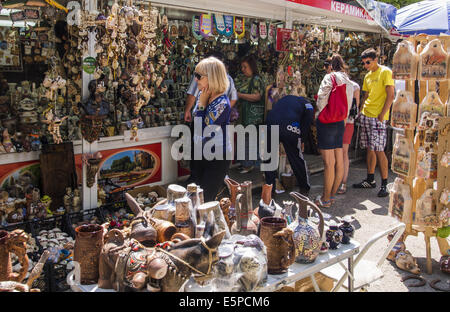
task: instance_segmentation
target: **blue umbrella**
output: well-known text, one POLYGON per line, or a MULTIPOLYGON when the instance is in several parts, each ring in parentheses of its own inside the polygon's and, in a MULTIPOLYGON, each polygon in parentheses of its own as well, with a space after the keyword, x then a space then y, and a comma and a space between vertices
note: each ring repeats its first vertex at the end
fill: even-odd
POLYGON ((450 0, 426 0, 406 6, 397 10, 395 21, 395 27, 399 33, 411 35, 416 34, 423 33, 431 35, 438 35, 442 33, 450 34, 449 30, 450 4, 450 0))

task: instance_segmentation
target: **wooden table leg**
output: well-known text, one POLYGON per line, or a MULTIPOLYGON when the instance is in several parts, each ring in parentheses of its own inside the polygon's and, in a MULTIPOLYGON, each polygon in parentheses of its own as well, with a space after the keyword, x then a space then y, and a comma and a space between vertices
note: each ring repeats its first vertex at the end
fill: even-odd
POLYGON ((348 269, 350 273, 348 277, 348 290, 349 292, 353 292, 354 290, 354 281, 352 277, 353 275, 354 277, 353 266, 353 256, 350 256, 348 259, 348 269))
POLYGON ((431 253, 430 236, 429 237, 426 233, 425 235, 426 253, 426 261, 427 273, 431 275, 432 273, 432 264, 431 253))

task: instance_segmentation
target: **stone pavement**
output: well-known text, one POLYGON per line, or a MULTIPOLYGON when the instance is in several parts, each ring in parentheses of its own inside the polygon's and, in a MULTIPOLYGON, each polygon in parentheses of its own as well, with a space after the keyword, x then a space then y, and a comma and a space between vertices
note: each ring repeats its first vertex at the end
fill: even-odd
MULTIPOLYGON (((335 204, 330 208, 323 211, 330 217, 350 215, 357 219, 352 223, 355 227, 355 239, 363 246, 372 236, 397 224, 396 220, 388 215, 389 197, 382 198, 376 197, 381 180, 378 170, 375 175, 377 189, 352 189, 351 184, 361 182, 366 176, 365 159, 360 157, 353 160, 350 166, 350 170, 347 193, 343 195, 338 195, 335 204)), ((428 282, 438 279, 442 279, 441 287, 450 288, 450 276, 441 272, 439 266, 440 254, 436 239, 431 238, 431 250, 433 266, 433 273, 430 275, 426 273, 426 255, 424 235, 420 232, 417 236, 409 236, 406 240, 406 247, 416 259, 421 271, 421 276, 428 282)), ((410 273, 400 270, 391 262, 386 260, 381 267, 385 277, 373 283, 366 289, 371 292, 436 292, 428 283, 421 287, 413 287, 407 286, 418 282, 414 280, 401 281, 402 277, 410 275, 410 273)), ((314 155, 305 155, 308 166, 313 173, 311 177, 311 189, 309 198, 313 199, 321 193, 323 184, 323 167, 321 157, 314 155)), ((260 197, 263 180, 261 171, 256 170, 246 174, 240 174, 236 167, 232 167, 229 176, 239 182, 251 179, 254 183, 253 196, 254 208, 258 204, 260 197)), ((373 245, 366 255, 367 259, 376 261, 388 244, 387 239, 382 239, 373 245)), ((274 197, 277 203, 281 204, 283 200, 291 199, 287 191, 274 197)), ((393 182, 396 176, 393 172, 389 172, 389 182, 393 182)))

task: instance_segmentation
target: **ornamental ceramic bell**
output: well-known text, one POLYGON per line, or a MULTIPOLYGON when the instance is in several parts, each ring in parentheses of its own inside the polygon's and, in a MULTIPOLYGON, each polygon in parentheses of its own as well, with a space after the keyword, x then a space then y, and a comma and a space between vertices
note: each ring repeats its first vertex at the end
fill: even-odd
POLYGON ((444 49, 439 39, 432 39, 426 46, 424 50, 420 53, 419 70, 419 75, 420 79, 431 80, 443 80, 447 78, 448 55, 444 49))
POLYGON ((417 110, 417 104, 414 103, 413 96, 409 91, 402 90, 398 90, 396 97, 393 103, 392 110, 391 125, 394 127, 409 129, 415 129, 417 110))
POLYGON ((391 168, 393 172, 405 176, 411 176, 414 174, 415 164, 414 165, 415 159, 415 153, 413 145, 403 134, 397 133, 396 139, 393 147, 392 160, 391 168))
POLYGON ((398 44, 396 51, 393 57, 393 61, 392 72, 394 79, 409 80, 415 80, 417 76, 417 68, 419 59, 419 55, 415 52, 413 43, 406 40, 404 40, 398 44))

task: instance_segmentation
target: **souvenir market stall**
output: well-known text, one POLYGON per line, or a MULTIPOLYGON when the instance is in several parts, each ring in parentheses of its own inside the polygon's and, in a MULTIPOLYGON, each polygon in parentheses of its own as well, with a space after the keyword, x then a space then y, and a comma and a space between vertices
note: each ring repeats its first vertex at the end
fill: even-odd
MULTIPOLYGON (((36 264, 46 249, 51 250, 50 259, 57 265, 45 266, 43 276, 36 280, 42 290, 55 291, 62 289, 68 271, 73 268, 72 258, 77 227, 83 223, 96 224, 108 223, 109 228, 124 229, 142 211, 129 207, 125 200, 126 191, 149 209, 166 197, 169 202, 174 191, 161 186, 176 182, 184 171, 170 156, 172 126, 183 123, 185 91, 189 84, 195 64, 204 56, 214 51, 222 51, 236 86, 240 85, 239 59, 250 54, 257 56, 259 68, 266 85, 280 87, 276 80, 284 80, 285 93, 303 94, 312 100, 323 75, 323 60, 333 51, 337 51, 349 59, 350 70, 357 81, 360 74, 357 59, 360 52, 367 47, 376 45, 388 53, 388 41, 383 41, 376 26, 366 25, 362 28, 358 17, 351 17, 349 23, 335 23, 303 16, 303 4, 254 0, 244 4, 234 0, 220 5, 212 1, 208 12, 204 7, 205 1, 190 1, 189 5, 181 7, 174 1, 130 1, 104 2, 88 1, 65 8, 66 2, 49 4, 43 1, 2 1, 2 16, 11 20, 11 27, 0 32, 7 43, 7 49, 2 49, 2 84, 0 102, 2 117, 2 148, 0 155, 0 177, 2 217, 2 228, 12 233, 16 228, 25 231, 13 234, 22 238, 28 234, 30 259, 36 264), (288 34, 287 40, 282 40, 283 32, 288 34), (375 33, 360 33, 358 29, 375 33)), ((179 221, 168 218, 179 232, 185 233, 186 223, 180 211, 179 221)), ((170 224, 150 224, 156 228, 160 226, 174 230, 170 224)), ((160 236, 158 243, 170 240, 172 236, 160 236)), ((203 207, 219 215, 216 203, 213 208, 203 207)), ((191 230, 189 237, 200 236, 191 230)))
POLYGON ((410 253, 406 249, 404 242, 409 235, 417 236, 419 232, 424 233, 428 274, 432 274, 432 264, 430 239, 436 237, 441 254, 441 271, 449 272, 448 260, 450 251, 448 242, 450 217, 449 210, 448 168, 449 114, 449 41, 448 36, 420 35, 412 36, 398 44, 393 59, 393 79, 405 80, 405 90, 398 90, 393 104, 391 125, 397 129, 392 158, 392 171, 398 175, 391 188, 389 211, 391 215, 408 225, 396 254, 392 259, 403 269, 419 274, 417 270, 413 269, 415 261, 410 253), (411 267, 403 265, 405 256, 409 259, 408 263, 411 267))

